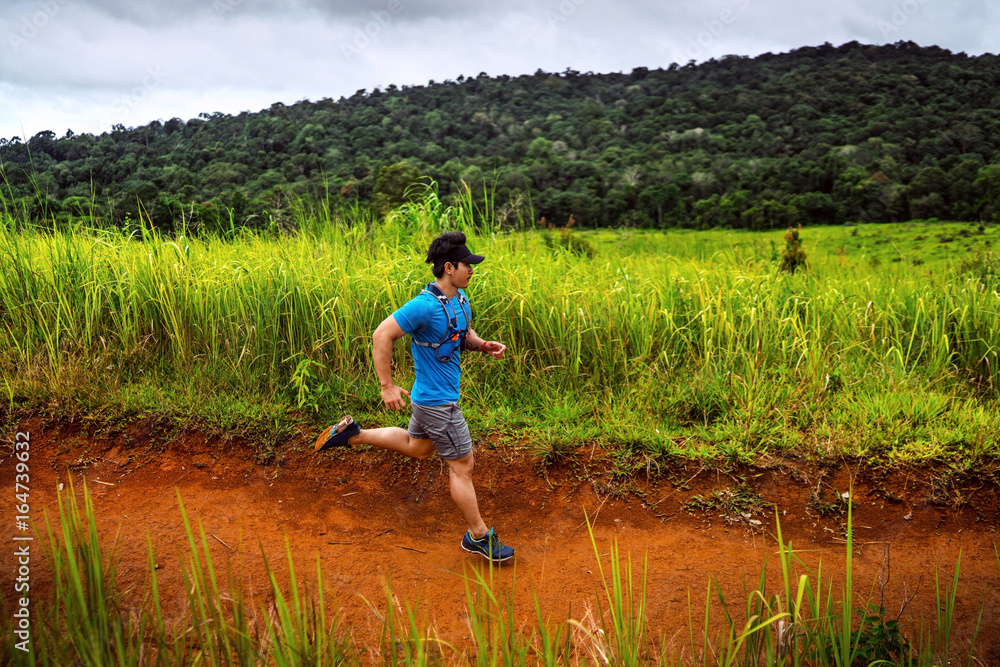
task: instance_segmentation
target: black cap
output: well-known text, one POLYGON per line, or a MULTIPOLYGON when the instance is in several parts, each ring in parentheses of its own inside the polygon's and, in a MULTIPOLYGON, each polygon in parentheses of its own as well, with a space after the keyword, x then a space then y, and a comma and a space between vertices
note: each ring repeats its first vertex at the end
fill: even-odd
POLYGON ((457 266, 457 262, 463 262, 469 264, 477 264, 483 261, 486 257, 471 253, 465 244, 463 244, 453 249, 446 257, 439 260, 443 263, 448 261, 457 266))

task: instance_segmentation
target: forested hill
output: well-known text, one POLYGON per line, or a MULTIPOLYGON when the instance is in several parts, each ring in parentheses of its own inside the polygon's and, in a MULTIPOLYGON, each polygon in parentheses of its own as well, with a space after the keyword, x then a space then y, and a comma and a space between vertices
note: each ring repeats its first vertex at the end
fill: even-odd
POLYGON ((777 228, 796 223, 876 222, 923 218, 990 221, 1000 219, 1000 57, 990 54, 974 57, 906 42, 876 47, 853 42, 836 47, 829 44, 751 58, 732 56, 699 64, 607 74, 567 71, 520 76, 480 76, 418 86, 359 92, 348 98, 274 105, 257 113, 207 114, 186 122, 178 118, 134 128, 117 127, 101 136, 40 132, 26 142, 0 139, 3 202, 10 214, 44 220, 89 216, 115 225, 144 211, 163 229, 183 219, 190 226, 229 226, 229 220, 257 226, 287 219, 288 203, 330 196, 382 208, 398 203, 404 185, 418 178, 435 180, 444 199, 457 193, 463 180, 476 192, 492 187, 498 205, 509 203, 555 224, 610 225, 777 228))

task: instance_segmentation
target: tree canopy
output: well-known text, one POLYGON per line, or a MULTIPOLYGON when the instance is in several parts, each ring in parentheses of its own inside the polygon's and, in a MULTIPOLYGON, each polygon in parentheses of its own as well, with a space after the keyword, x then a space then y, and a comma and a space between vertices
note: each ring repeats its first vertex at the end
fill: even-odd
POLYGON ((728 56, 698 64, 603 74, 570 70, 519 76, 479 76, 419 86, 358 91, 349 98, 304 101, 236 115, 209 112, 187 121, 176 118, 129 129, 119 125, 101 135, 41 132, 26 141, 0 138, 0 195, 8 212, 38 220, 65 220, 82 216, 115 225, 144 216, 161 228, 266 224, 298 198, 357 200, 379 212, 406 199, 413 183, 435 180, 442 198, 457 196, 465 182, 476 196, 490 189, 499 204, 529 201, 534 215, 562 225, 572 216, 578 226, 713 227, 783 228, 804 223, 880 222, 930 217, 988 221, 1000 219, 1000 57, 990 54, 975 57, 907 42, 875 47, 853 42, 836 47, 829 44, 756 57, 728 56))

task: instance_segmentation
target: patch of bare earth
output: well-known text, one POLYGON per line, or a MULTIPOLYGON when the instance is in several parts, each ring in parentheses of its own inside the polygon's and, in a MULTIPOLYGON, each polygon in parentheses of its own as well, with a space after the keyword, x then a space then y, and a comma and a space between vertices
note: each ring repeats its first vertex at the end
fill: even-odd
MULTIPOLYGON (((935 575, 948 582, 961 553, 961 570, 952 646, 968 647, 981 606, 986 605, 976 651, 985 664, 1000 664, 1000 577, 994 551, 1000 504, 996 486, 970 479, 946 482, 934 470, 859 471, 850 464, 824 468, 782 460, 730 473, 685 464, 669 469, 623 465, 596 447, 579 447, 572 455, 542 469, 526 450, 494 438, 477 444, 476 486, 483 516, 517 552, 516 563, 493 573, 501 586, 515 586, 517 609, 527 628, 535 626, 533 592, 552 621, 593 617, 601 582, 584 515, 589 516, 604 563, 613 539, 638 572, 647 563, 649 629, 682 645, 687 639, 689 594, 698 624, 710 578, 718 580, 734 613, 742 612, 744 580, 752 588, 775 549, 775 509, 784 535, 810 568, 822 563, 823 578, 841 590, 845 560, 846 494, 853 478, 855 541, 854 561, 855 607, 872 597, 895 616, 907 599, 901 622, 910 637, 935 620, 935 575)), ((420 462, 382 451, 340 449, 313 454, 310 433, 276 447, 277 457, 265 464, 255 463, 244 445, 215 443, 198 433, 179 434, 158 445, 157 422, 137 423, 121 432, 93 438, 74 427, 31 420, 19 428, 30 433, 31 505, 36 530, 44 531, 42 507, 54 514, 59 483, 81 495, 85 480, 93 497, 100 534, 119 559, 119 588, 142 591, 148 582, 147 535, 153 544, 166 611, 179 619, 185 608, 181 565, 190 555, 177 497, 178 491, 193 523, 203 526, 216 567, 231 570, 253 609, 267 609, 272 599, 261 552, 286 581, 286 539, 300 580, 314 583, 317 557, 322 565, 326 598, 341 608, 342 619, 359 647, 377 643, 379 620, 365 599, 383 614, 388 581, 401 609, 412 604, 433 635, 464 651, 470 645, 465 582, 475 568, 485 572, 488 564, 458 547, 465 527, 449 496, 447 468, 438 458, 420 462)), ((12 548, 0 552, 0 589, 10 602, 16 565, 12 548)), ((33 569, 33 604, 44 604, 48 589, 44 568, 33 569)), ((6 448, 0 467, 13 490, 14 460, 6 448)), ((780 574, 774 558, 768 571, 776 593, 780 574)))

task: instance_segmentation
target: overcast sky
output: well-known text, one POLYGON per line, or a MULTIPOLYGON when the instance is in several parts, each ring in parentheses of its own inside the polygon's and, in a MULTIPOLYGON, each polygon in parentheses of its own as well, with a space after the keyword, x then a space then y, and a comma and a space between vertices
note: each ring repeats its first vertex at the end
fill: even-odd
POLYGON ((1000 52, 1000 0, 492 0, 0 0, 0 137, 29 137, 42 130, 102 133, 118 122, 132 128, 156 119, 197 117, 198 113, 256 111, 279 101, 288 104, 304 99, 349 96, 359 89, 439 81, 481 73, 517 75, 536 71, 627 72, 638 65, 652 68, 731 54, 751 55, 850 40, 873 44, 910 40, 975 55, 1000 52))

